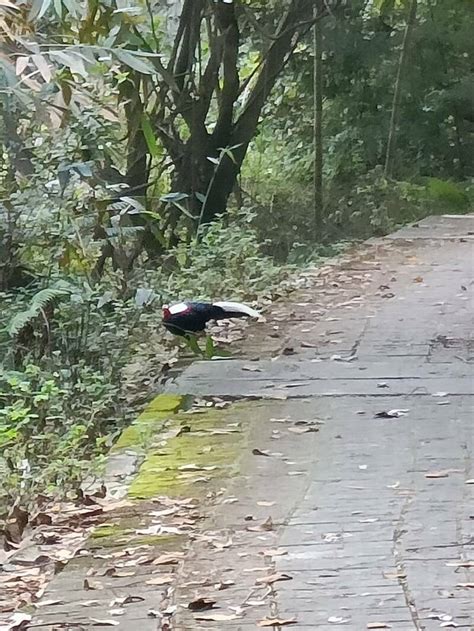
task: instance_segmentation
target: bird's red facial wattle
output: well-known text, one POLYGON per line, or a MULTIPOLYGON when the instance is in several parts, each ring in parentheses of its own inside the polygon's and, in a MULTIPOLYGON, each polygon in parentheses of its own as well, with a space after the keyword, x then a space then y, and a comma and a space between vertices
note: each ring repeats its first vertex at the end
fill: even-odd
POLYGON ((166 320, 170 318, 171 314, 170 310, 166 304, 162 309, 163 320, 166 320))

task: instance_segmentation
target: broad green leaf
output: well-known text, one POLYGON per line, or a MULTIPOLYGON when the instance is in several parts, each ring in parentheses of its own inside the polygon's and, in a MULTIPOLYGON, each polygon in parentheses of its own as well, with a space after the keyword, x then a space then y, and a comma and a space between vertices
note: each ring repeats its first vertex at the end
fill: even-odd
POLYGON ((115 49, 111 51, 114 56, 121 62, 132 69, 143 74, 156 74, 156 70, 152 64, 146 60, 132 53, 132 52, 121 49, 115 49))
POLYGON ((60 51, 50 50, 48 53, 50 57, 55 59, 70 69, 72 73, 77 74, 85 78, 88 78, 88 73, 85 66, 83 59, 78 55, 72 52, 67 54, 65 51, 60 51))
POLYGON ((199 192, 195 192, 195 195, 199 202, 200 201, 201 203, 205 203, 206 199, 206 196, 203 194, 199 192))
POLYGON ((160 201, 173 203, 181 201, 189 197, 189 195, 185 193, 179 192, 173 192, 165 195, 160 198, 160 201))
POLYGON ((141 122, 142 128, 143 133, 150 153, 152 157, 157 158, 162 156, 162 152, 157 142, 149 119, 146 113, 143 113, 141 122))
POLYGON ((29 21, 35 21, 40 20, 45 14, 51 4, 51 0, 33 0, 32 6, 29 15, 29 21))

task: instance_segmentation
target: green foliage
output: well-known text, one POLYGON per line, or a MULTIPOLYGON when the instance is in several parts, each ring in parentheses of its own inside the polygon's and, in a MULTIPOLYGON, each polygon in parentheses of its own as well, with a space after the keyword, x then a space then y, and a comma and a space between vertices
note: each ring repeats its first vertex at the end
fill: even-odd
POLYGON ((106 446, 103 437, 97 433, 97 416, 105 418, 104 414, 113 402, 116 395, 116 388, 108 383, 102 375, 92 372, 85 366, 79 367, 74 384, 64 370, 50 372, 37 365, 27 363, 21 371, 0 369, 0 465, 3 481, 0 500, 5 500, 4 494, 31 496, 39 492, 47 493, 56 488, 61 488, 63 492, 79 483, 85 472, 90 469, 91 454, 98 457, 106 446))
POLYGON ((146 277, 149 284, 165 303, 179 296, 183 299, 257 299, 285 278, 290 269, 275 264, 271 257, 263 255, 257 232, 252 226, 254 215, 246 212, 234 217, 222 217, 206 228, 202 228, 198 238, 188 243, 182 241, 168 253, 167 259, 172 269, 164 267, 154 272, 148 272, 146 277))
POLYGON ((13 317, 8 326, 8 331, 11 337, 15 337, 17 335, 40 314, 43 313, 47 306, 54 302, 55 300, 67 295, 67 292, 63 290, 51 288, 47 288, 40 291, 33 296, 30 303, 26 309, 18 313, 13 317))
POLYGON ((466 211, 469 206, 469 198, 467 194, 458 183, 437 178, 428 178, 427 193, 435 200, 439 202, 447 208, 451 207, 455 210, 460 211, 466 211))

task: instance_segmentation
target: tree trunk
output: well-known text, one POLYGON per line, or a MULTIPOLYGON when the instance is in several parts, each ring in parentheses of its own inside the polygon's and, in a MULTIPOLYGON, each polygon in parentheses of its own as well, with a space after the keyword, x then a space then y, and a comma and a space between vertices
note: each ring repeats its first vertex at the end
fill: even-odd
POLYGON ((313 41, 314 63, 313 70, 313 97, 314 117, 313 134, 314 156, 314 235, 315 239, 320 238, 323 221, 323 211, 324 207, 323 190, 323 138, 322 134, 323 72, 322 45, 322 28, 321 21, 317 20, 314 26, 313 33, 314 38, 313 41))
MULTIPOLYGON (((175 169, 172 190, 188 194, 188 209, 199 218, 198 224, 209 223, 216 215, 225 213, 228 199, 233 190, 249 145, 255 135, 261 113, 279 75, 301 39, 313 27, 314 11, 314 0, 292 0, 266 50, 256 79, 246 103, 236 120, 235 107, 243 86, 239 83, 238 67, 239 45, 239 28, 234 4, 220 0, 214 7, 216 31, 211 39, 211 49, 207 65, 198 82, 196 77, 198 99, 187 93, 187 84, 179 85, 173 92, 165 85, 165 93, 172 94, 191 136, 184 143, 176 129, 166 123, 166 114, 156 129, 165 146, 179 144, 172 157, 175 169), (207 132, 206 122, 213 95, 217 95, 218 113, 213 132, 207 132), (221 155, 222 149, 232 150, 232 157, 221 155), (197 208, 202 202, 205 197, 204 206, 197 208)), ((178 83, 179 77, 193 72, 193 58, 188 53, 196 46, 192 29, 191 0, 187 0, 184 5, 177 37, 179 41, 172 56, 173 62, 169 64, 178 83), (185 49, 189 52, 183 55, 185 49)), ((167 226, 172 231, 180 218, 179 211, 173 208, 167 226)), ((319 20, 328 14, 327 2, 318 0, 319 20)), ((339 1, 335 0, 334 7, 338 6, 339 1)))
POLYGON ((392 177, 394 160, 396 149, 396 140, 400 110, 402 91, 402 85, 413 29, 416 21, 417 7, 417 0, 412 0, 409 8, 402 46, 400 53, 393 98, 390 124, 387 143, 384 172, 386 178, 392 177))

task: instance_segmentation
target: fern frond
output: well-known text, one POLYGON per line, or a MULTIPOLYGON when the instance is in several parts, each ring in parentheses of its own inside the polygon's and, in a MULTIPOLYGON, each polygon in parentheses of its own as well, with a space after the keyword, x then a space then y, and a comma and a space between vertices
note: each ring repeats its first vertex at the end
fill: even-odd
POLYGON ((34 320, 45 307, 53 301, 70 294, 71 293, 63 289, 47 288, 36 293, 32 298, 28 308, 16 314, 11 320, 7 328, 8 332, 11 337, 15 337, 29 324, 34 320))

